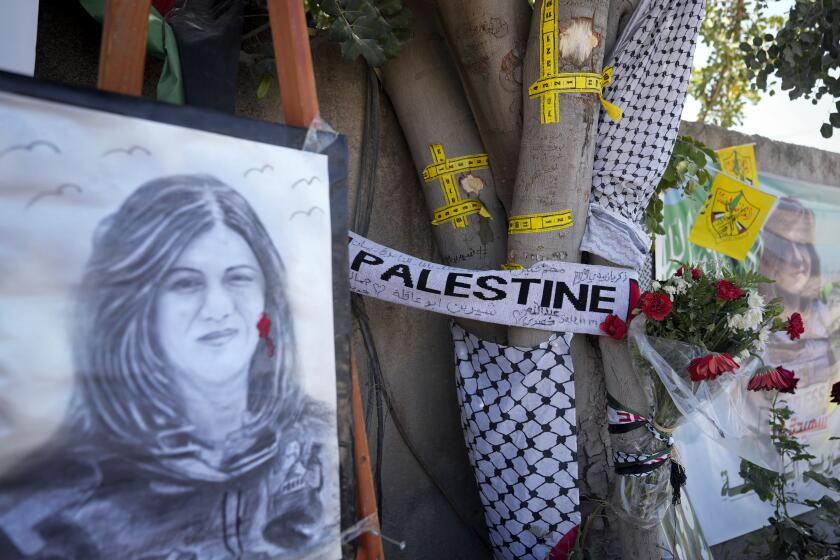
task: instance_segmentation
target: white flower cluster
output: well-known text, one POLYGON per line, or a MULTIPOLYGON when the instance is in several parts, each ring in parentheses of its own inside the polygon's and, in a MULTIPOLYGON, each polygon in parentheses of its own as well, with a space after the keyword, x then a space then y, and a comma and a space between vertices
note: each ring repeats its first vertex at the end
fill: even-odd
POLYGON ((728 319, 728 326, 733 329, 746 330, 757 330, 763 319, 764 298, 754 290, 747 290, 747 298, 748 308, 745 313, 732 315, 728 319))
POLYGON ((667 280, 664 285, 656 281, 651 281, 651 290, 656 291, 663 290, 668 296, 673 302, 675 296, 683 294, 687 292, 690 283, 682 277, 673 276, 667 280))
POLYGON ((747 290, 748 295, 747 300, 749 309, 756 309, 763 310, 764 304, 764 299, 757 291, 753 290, 747 290))
POLYGON ((727 321, 728 327, 734 330, 750 330, 754 331, 758 329, 763 319, 763 313, 761 309, 748 309, 744 314, 735 314, 729 317, 727 321))
POLYGON ((758 335, 758 339, 753 342, 752 349, 754 353, 758 354, 762 354, 765 350, 771 334, 771 330, 769 326, 764 326, 759 330, 758 335))

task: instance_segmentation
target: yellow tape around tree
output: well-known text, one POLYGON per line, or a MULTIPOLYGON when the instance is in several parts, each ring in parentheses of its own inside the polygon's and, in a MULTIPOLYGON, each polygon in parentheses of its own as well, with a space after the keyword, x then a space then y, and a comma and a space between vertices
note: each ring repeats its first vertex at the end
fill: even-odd
POLYGON ((565 210, 561 211, 513 216, 509 217, 509 223, 508 234, 540 233, 564 229, 573 226, 574 222, 571 210, 565 210))
POLYGON ((455 178, 455 173, 463 173, 489 168, 489 160, 487 154, 476 154, 447 159, 443 146, 439 144, 429 144, 433 162, 423 169, 423 178, 426 183, 438 180, 444 195, 446 205, 435 210, 433 217, 432 224, 437 226, 450 221, 455 229, 467 227, 468 223, 467 216, 477 213, 486 218, 491 218, 490 214, 479 200, 473 199, 462 199, 458 190, 455 178))
POLYGON ((556 48, 558 40, 556 16, 556 0, 545 0, 542 5, 541 16, 541 33, 540 78, 530 86, 528 92, 531 99, 539 96, 541 104, 541 124, 560 123, 559 106, 559 93, 595 93, 607 113, 613 121, 619 121, 622 116, 622 109, 603 98, 603 89, 612 83, 612 67, 606 67, 601 74, 581 72, 577 73, 557 72, 557 52, 556 48))

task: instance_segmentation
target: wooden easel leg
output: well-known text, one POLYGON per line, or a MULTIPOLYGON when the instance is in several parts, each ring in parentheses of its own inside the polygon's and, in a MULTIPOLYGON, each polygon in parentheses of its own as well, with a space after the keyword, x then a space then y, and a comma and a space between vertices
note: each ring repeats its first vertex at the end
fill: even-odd
MULTIPOLYGON (((376 512, 376 499, 365 427, 357 368, 354 353, 351 357, 352 391, 352 408, 354 423, 354 453, 357 483, 357 495, 358 517, 362 519, 376 512)), ((382 540, 379 536, 366 531, 359 538, 359 545, 356 560, 384 560, 382 540)))
POLYGON ((302 0, 267 0, 277 70, 284 114, 286 124, 307 129, 319 112, 316 88, 308 32, 302 0))
POLYGON ((151 0, 107 0, 104 17, 98 73, 97 87, 102 90, 137 96, 141 95, 146 51, 146 44, 151 0))

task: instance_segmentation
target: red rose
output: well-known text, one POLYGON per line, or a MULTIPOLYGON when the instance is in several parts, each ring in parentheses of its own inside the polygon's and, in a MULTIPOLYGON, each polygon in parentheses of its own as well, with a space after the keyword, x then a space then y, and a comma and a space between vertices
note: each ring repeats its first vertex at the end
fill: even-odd
POLYGON ((833 384, 831 391, 831 395, 830 399, 832 403, 840 404, 840 382, 838 382, 833 384))
POLYGON ((716 298, 719 300, 734 300, 743 296, 744 292, 737 286, 733 283, 727 280, 719 280, 716 284, 716 298))
POLYGON ((693 280, 699 280, 701 276, 701 270, 695 267, 691 267, 691 275, 693 280))
POLYGON ((630 289, 629 306, 627 322, 628 324, 632 322, 638 312, 637 310, 640 305, 640 290, 637 281, 631 279, 630 284, 630 289))
POLYGON ((627 325, 621 318, 610 313, 600 325, 600 330, 605 333, 610 337, 616 340, 621 340, 625 338, 628 330, 627 325))
POLYGON ((682 277, 684 273, 684 268, 685 267, 681 266, 675 271, 674 276, 678 277, 682 277))
POLYGON ((662 321, 670 313, 672 306, 670 299, 666 295, 649 292, 645 292, 642 296, 641 302, 642 304, 642 312, 650 319, 657 321, 662 321))
POLYGON ((801 334, 805 333, 804 324, 801 316, 799 312, 794 312, 789 318, 786 324, 786 330, 788 335, 791 340, 795 340, 799 339, 801 334))
POLYGON ((560 540, 553 548, 550 553, 547 560, 568 560, 576 546, 579 528, 578 524, 567 533, 560 540))
POLYGON ((760 368, 751 378, 748 383, 747 389, 753 391, 758 391, 777 390, 783 393, 794 393, 799 380, 794 376, 794 372, 780 366, 776 368, 768 367, 760 368))
POLYGON ((732 372, 740 366, 726 353, 712 353, 705 356, 693 359, 688 366, 691 381, 698 381, 711 380, 726 372, 732 372))

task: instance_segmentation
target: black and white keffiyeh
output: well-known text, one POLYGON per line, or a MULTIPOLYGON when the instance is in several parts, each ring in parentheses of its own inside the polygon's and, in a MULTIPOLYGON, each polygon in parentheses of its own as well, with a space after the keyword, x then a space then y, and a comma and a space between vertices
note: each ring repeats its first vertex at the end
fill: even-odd
POLYGON ((590 209, 581 249, 601 256, 615 263, 636 269, 640 268, 650 247, 650 239, 641 226, 643 213, 668 164, 677 137, 691 69, 697 35, 704 16, 705 0, 643 0, 634 12, 607 60, 613 68, 613 84, 604 90, 605 98, 623 109, 623 118, 616 123, 603 111, 600 116, 594 163, 590 209))
POLYGON ((572 335, 558 333, 535 348, 508 346, 482 341, 453 322, 452 331, 455 350, 456 380, 461 406, 462 425, 471 463, 474 469, 496 560, 545 560, 556 543, 580 522, 576 441, 576 426, 573 370, 569 348, 572 335))

